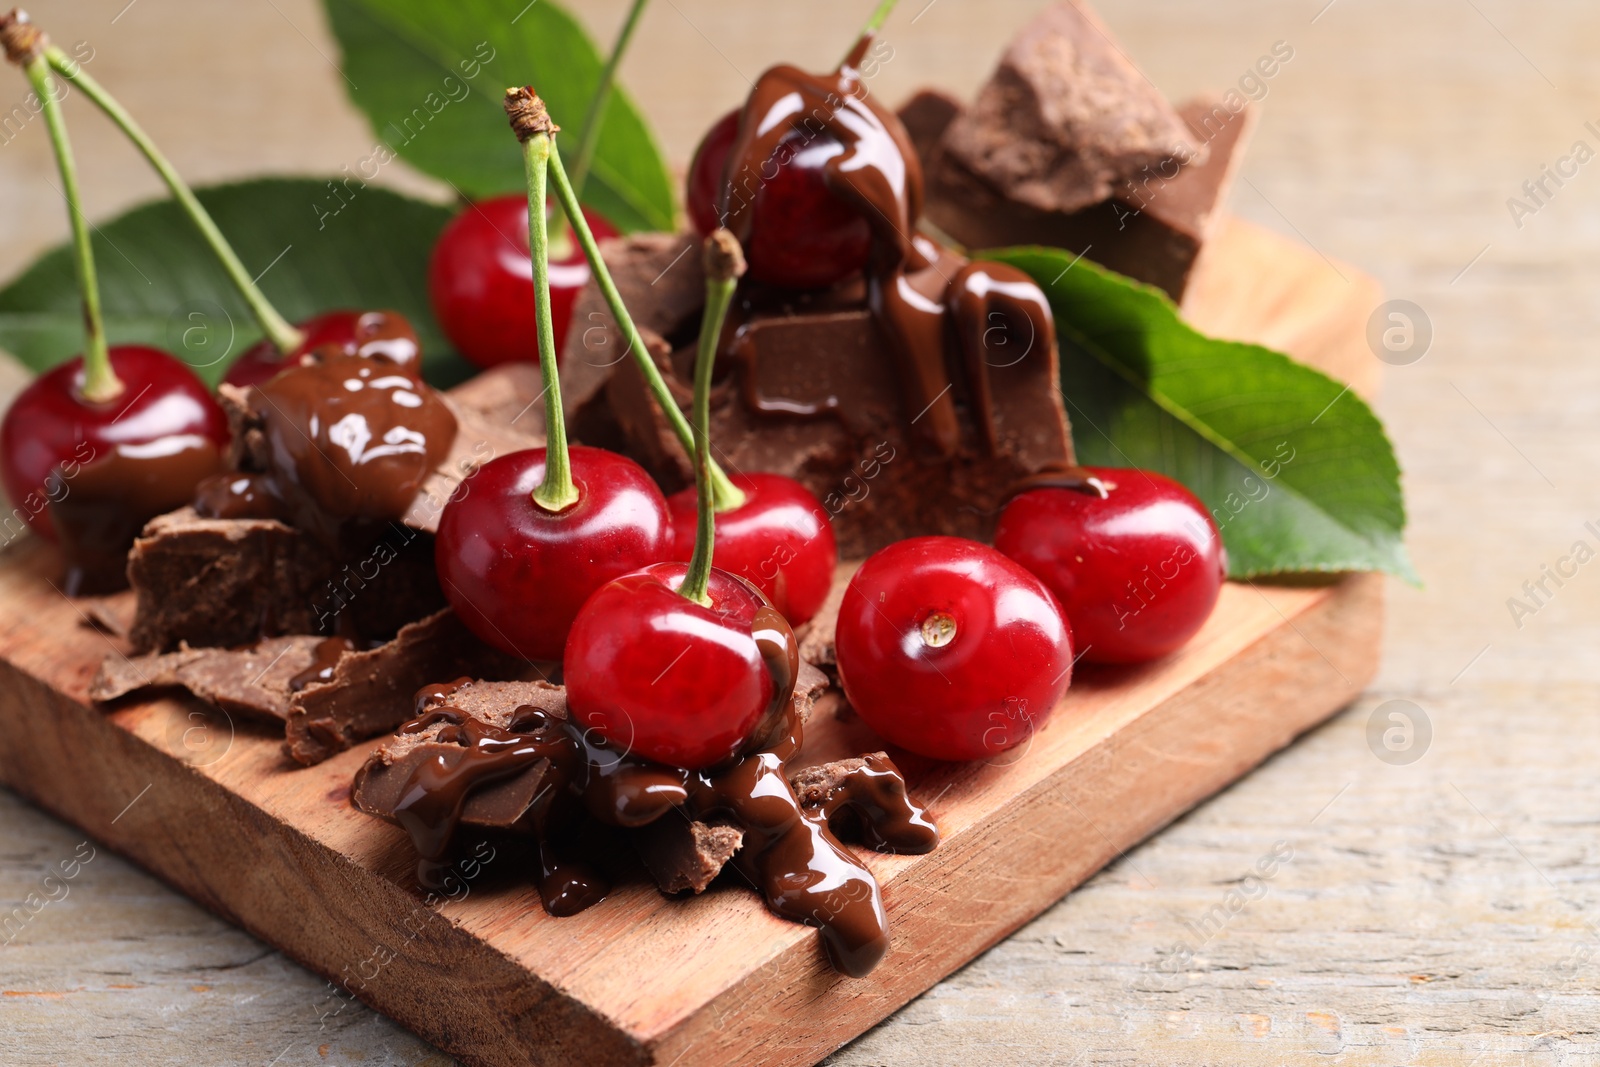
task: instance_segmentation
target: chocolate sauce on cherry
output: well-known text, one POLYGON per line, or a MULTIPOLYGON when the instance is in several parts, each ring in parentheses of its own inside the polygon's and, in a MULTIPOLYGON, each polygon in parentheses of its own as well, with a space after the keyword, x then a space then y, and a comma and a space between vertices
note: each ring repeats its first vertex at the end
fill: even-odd
POLYGON ((587 865, 572 857, 569 843, 580 807, 601 823, 638 828, 662 818, 681 817, 734 823, 745 833, 745 843, 732 863, 758 889, 772 912, 819 929, 831 962, 840 972, 860 978, 872 970, 888 949, 887 921, 878 884, 862 863, 842 846, 829 825, 832 817, 848 809, 869 846, 883 851, 926 852, 937 844, 937 830, 907 795, 903 779, 886 759, 871 758, 814 811, 804 809, 786 775, 786 764, 801 748, 802 730, 792 701, 800 660, 793 632, 779 612, 758 610, 752 629, 776 687, 771 711, 752 736, 751 750, 718 768, 696 772, 661 765, 611 749, 575 723, 532 707, 519 708, 505 729, 484 723, 447 703, 465 679, 419 690, 417 716, 400 731, 414 735, 444 723, 435 741, 459 747, 438 753, 412 770, 392 817, 408 832, 421 858, 423 876, 448 861, 456 830, 471 791, 531 770, 542 761, 544 776, 533 811, 533 832, 539 843, 541 899, 550 915, 569 915, 602 899, 609 887, 587 865))
MULTIPOLYGON (((1042 294, 1022 272, 1001 263, 972 263, 915 232, 923 201, 923 178, 918 157, 903 124, 867 93, 858 68, 874 38, 864 34, 836 72, 817 76, 784 64, 770 69, 756 82, 741 112, 739 132, 730 151, 717 212, 741 240, 749 240, 753 211, 730 211, 734 185, 757 181, 786 136, 828 134, 844 147, 823 166, 824 182, 839 200, 853 207, 872 229, 873 243, 866 270, 867 302, 898 363, 910 433, 921 449, 937 459, 956 455, 962 439, 957 397, 963 397, 989 451, 998 444, 989 388, 989 367, 1006 365, 1036 346, 1048 353, 1055 343, 1053 319, 1042 294)), ((836 405, 762 401, 754 394, 747 368, 745 398, 755 411, 778 415, 816 416, 834 411, 836 405)))
POLYGON ((282 500, 293 525, 336 543, 340 527, 350 520, 384 521, 399 519, 407 512, 424 481, 445 457, 454 441, 458 423, 446 402, 421 380, 408 327, 390 330, 395 336, 367 336, 358 355, 330 346, 312 352, 251 392, 251 407, 261 419, 271 467, 272 490, 282 500))
POLYGON ((1022 494, 1033 490, 1050 488, 1070 490, 1106 500, 1116 485, 1090 469, 1079 466, 1052 465, 1044 468, 1018 480, 1007 490, 1006 502, 1022 494))

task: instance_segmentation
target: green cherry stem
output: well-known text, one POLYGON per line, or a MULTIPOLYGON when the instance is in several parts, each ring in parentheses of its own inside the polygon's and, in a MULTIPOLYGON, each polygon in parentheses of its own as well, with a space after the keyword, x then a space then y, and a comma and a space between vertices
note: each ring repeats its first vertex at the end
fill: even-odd
POLYGON ((85 332, 84 379, 79 393, 87 402, 102 403, 115 399, 125 388, 111 367, 89 225, 83 214, 76 165, 54 81, 45 53, 48 44, 43 34, 34 27, 24 12, 14 11, 0 20, 0 34, 8 59, 22 66, 43 114, 62 183, 62 194, 68 206, 75 269, 82 299, 85 332))
POLYGON ((141 152, 166 184, 174 198, 195 225, 248 306, 263 332, 281 352, 292 352, 304 343, 304 336, 270 304, 212 218, 177 171, 128 112, 74 60, 58 47, 48 44, 43 53, 50 66, 79 89, 102 110, 141 152))
MULTIPOLYGON (((550 157, 550 170, 557 196, 589 263, 595 279, 613 316, 625 334, 629 352, 683 447, 691 454, 696 446, 693 431, 674 399, 625 305, 599 250, 591 229, 581 211, 578 200, 563 165, 558 147, 552 141, 550 157)), ((728 511, 741 505, 745 499, 743 492, 736 487, 713 460, 710 465, 710 480, 714 505, 717 511, 728 511)))
POLYGON ((864 26, 857 39, 876 35, 880 30, 897 4, 898 0, 881 0, 864 26))
POLYGON ((539 347, 541 373, 545 382, 546 462, 544 482, 531 494, 535 503, 546 511, 558 513, 576 504, 580 496, 572 477, 554 338, 549 279, 549 235, 545 208, 549 165, 554 149, 554 134, 560 129, 551 121, 544 103, 531 88, 510 88, 506 93, 504 104, 510 123, 522 145, 529 200, 529 240, 535 287, 536 330, 539 347))
POLYGON ((584 118, 578 144, 570 174, 571 185, 581 199, 597 148, 605 111, 614 87, 617 70, 648 0, 634 0, 601 73, 599 81, 584 118))
POLYGON ((694 371, 693 424, 695 447, 697 503, 697 522, 694 549, 679 593, 696 603, 709 604, 707 592, 712 565, 716 511, 711 490, 710 425, 710 395, 714 365, 725 318, 740 277, 746 267, 739 242, 729 230, 720 227, 705 240, 704 253, 706 300, 694 371))

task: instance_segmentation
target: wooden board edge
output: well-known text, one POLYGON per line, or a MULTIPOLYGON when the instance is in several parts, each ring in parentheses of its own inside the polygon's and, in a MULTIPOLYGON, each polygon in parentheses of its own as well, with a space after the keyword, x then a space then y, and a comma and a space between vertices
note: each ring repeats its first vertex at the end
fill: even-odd
POLYGON ((884 890, 895 902, 896 951, 870 980, 818 979, 815 948, 804 944, 766 963, 665 1034, 641 1036, 656 1063, 736 1064, 746 1062, 752 1040, 759 1040, 765 1066, 806 1067, 852 1040, 1019 928, 1121 855, 1348 705, 1374 678, 1380 661, 1385 578, 1376 574, 1355 574, 1205 677, 1145 713, 1134 728, 1118 733, 1035 786, 984 834, 966 834, 923 879, 897 879, 884 890), (1052 851, 1072 854, 1074 861, 1044 875, 1015 842, 1044 839, 1052 851), (786 999, 778 1006, 772 989, 810 988, 803 1011, 786 999), (1119 782, 1118 788, 1074 793, 1078 780, 1119 782), (980 924, 971 921, 969 910, 984 901, 993 906, 980 924), (1209 750, 1198 755, 1187 746, 1203 737, 1209 750))

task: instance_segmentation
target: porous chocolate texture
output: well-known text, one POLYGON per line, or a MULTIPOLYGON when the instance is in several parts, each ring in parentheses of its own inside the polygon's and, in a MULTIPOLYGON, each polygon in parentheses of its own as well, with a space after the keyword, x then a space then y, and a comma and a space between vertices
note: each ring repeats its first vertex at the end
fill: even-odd
POLYGON ((1042 210, 1020 199, 1013 188, 997 187, 971 171, 950 152, 936 130, 940 121, 953 122, 961 104, 942 94, 926 91, 916 94, 901 113, 920 125, 917 140, 927 178, 926 217, 939 229, 970 249, 1039 244, 1067 249, 1165 291, 1180 302, 1192 280, 1203 251, 1217 229, 1259 115, 1252 106, 1232 112, 1216 94, 1196 97, 1178 108, 1197 142, 1207 144, 1210 153, 1203 161, 1168 158, 1117 181, 1107 199, 1075 211, 1042 210))
POLYGON ((1073 212, 1109 198, 1124 179, 1172 158, 1203 160, 1206 151, 1167 101, 1121 51, 1098 16, 1076 3, 1065 0, 1045 9, 1014 38, 971 108, 954 118, 942 139, 943 149, 973 173, 1015 201, 1046 212, 1073 212))
MULTIPOLYGON (((891 351, 866 306, 858 277, 827 293, 781 296, 747 287, 729 334, 737 334, 714 392, 711 434, 717 460, 729 471, 770 471, 796 478, 816 496, 834 524, 842 557, 860 557, 905 537, 928 534, 989 538, 1009 484, 1048 465, 1073 462, 1071 438, 1059 390, 1055 347, 1016 336, 1007 362, 992 359, 987 367, 997 444, 992 454, 983 445, 959 374, 952 389, 962 426, 962 447, 952 459, 921 457, 908 430, 922 412, 907 410, 891 351)), ((703 303, 704 282, 693 236, 656 236, 613 243, 606 260, 621 289, 641 294, 633 310, 653 357, 676 395, 687 399, 694 344, 692 332, 703 303)), ((690 463, 631 362, 619 364, 606 390, 614 418, 629 450, 670 489, 692 482, 690 463)), ((959 262, 944 264, 952 275, 959 262)))

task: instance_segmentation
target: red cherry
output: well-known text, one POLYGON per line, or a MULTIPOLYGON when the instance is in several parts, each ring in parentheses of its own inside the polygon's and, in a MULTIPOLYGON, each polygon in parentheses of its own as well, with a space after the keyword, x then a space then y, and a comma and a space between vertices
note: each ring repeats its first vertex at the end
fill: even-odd
POLYGON ((408 365, 420 359, 420 347, 413 329, 404 317, 395 312, 336 310, 314 316, 296 325, 306 337, 301 346, 287 355, 281 354, 270 340, 263 339, 241 354, 229 368, 223 381, 241 388, 262 384, 309 352, 330 345, 349 355, 381 355, 396 365, 408 365))
MULTIPOLYGON (((489 198, 466 207, 441 233, 430 260, 428 282, 432 306, 444 332, 463 356, 482 368, 510 361, 538 361, 532 262, 528 239, 528 206, 526 194, 489 198)), ((551 249, 549 271, 555 350, 561 356, 578 294, 590 281, 591 271, 580 244, 569 235, 566 249, 551 249)), ((597 241, 618 235, 606 219, 585 209, 584 214, 597 241)))
POLYGON ((68 578, 69 592, 102 591, 122 585, 120 557, 147 520, 189 502, 199 481, 218 470, 231 437, 225 416, 203 383, 176 357, 150 347, 126 345, 110 348, 110 364, 125 388, 118 397, 99 404, 82 398, 83 361, 80 356, 40 376, 19 394, 0 423, 0 481, 18 511, 40 536, 63 542, 74 566, 68 578))
MULTIPOLYGON (((774 177, 764 182, 760 174, 728 175, 734 186, 728 209, 735 214, 748 202, 753 213, 743 244, 751 278, 768 284, 799 289, 828 287, 861 270, 867 262, 872 238, 869 222, 826 187, 823 166, 845 150, 833 135, 821 132, 807 144, 799 132, 791 132, 780 144, 769 161, 779 160, 774 177)), ((687 179, 687 203, 692 222, 703 236, 723 224, 717 209, 729 152, 738 133, 740 112, 732 111, 712 126, 697 150, 687 179)))
MULTIPOLYGON (((739 509, 717 514, 713 558, 717 568, 739 576, 754 584, 794 627, 809 621, 819 611, 831 588, 837 561, 837 544, 831 524, 817 499, 795 480, 774 473, 730 474, 731 481, 747 495, 739 509)), ((697 498, 692 486, 667 498, 675 534, 674 559, 686 562, 692 557, 696 532, 697 498)))
POLYGON ((672 533, 665 501, 658 487, 638 464, 616 453, 575 445, 569 450, 572 475, 580 494, 578 502, 557 514, 544 510, 531 499, 545 475, 545 449, 524 450, 495 459, 467 478, 441 513, 435 548, 436 567, 444 592, 465 625, 487 643, 528 660, 560 661, 575 617, 588 597, 610 580, 670 557, 672 533))
POLYGON ((662 563, 608 583, 585 604, 571 630, 563 663, 568 705, 575 721, 593 730, 614 747, 666 764, 698 771, 732 758, 762 719, 773 698, 774 685, 752 632, 755 613, 764 604, 761 596, 735 577, 713 567, 708 587, 711 606, 699 605, 677 593, 689 568, 683 563, 662 563))
POLYGON ((1044 723, 1069 685, 1073 658, 1071 634, 1053 596, 1038 579, 1012 560, 977 542, 947 537, 920 537, 893 544, 870 557, 851 580, 843 600, 836 636, 837 665, 845 694, 862 718, 884 738, 906 749, 936 759, 957 760, 989 757, 1024 742, 1044 723))
POLYGON ((1219 531, 1203 504, 1182 485, 1160 474, 1130 469, 1087 468, 1105 486, 1108 495, 1063 488, 1036 489, 1017 496, 1002 511, 995 546, 1039 577, 1061 601, 1085 660, 1104 663, 1133 663, 1159 658, 1179 648, 1201 628, 1214 608, 1228 567, 1219 531))

